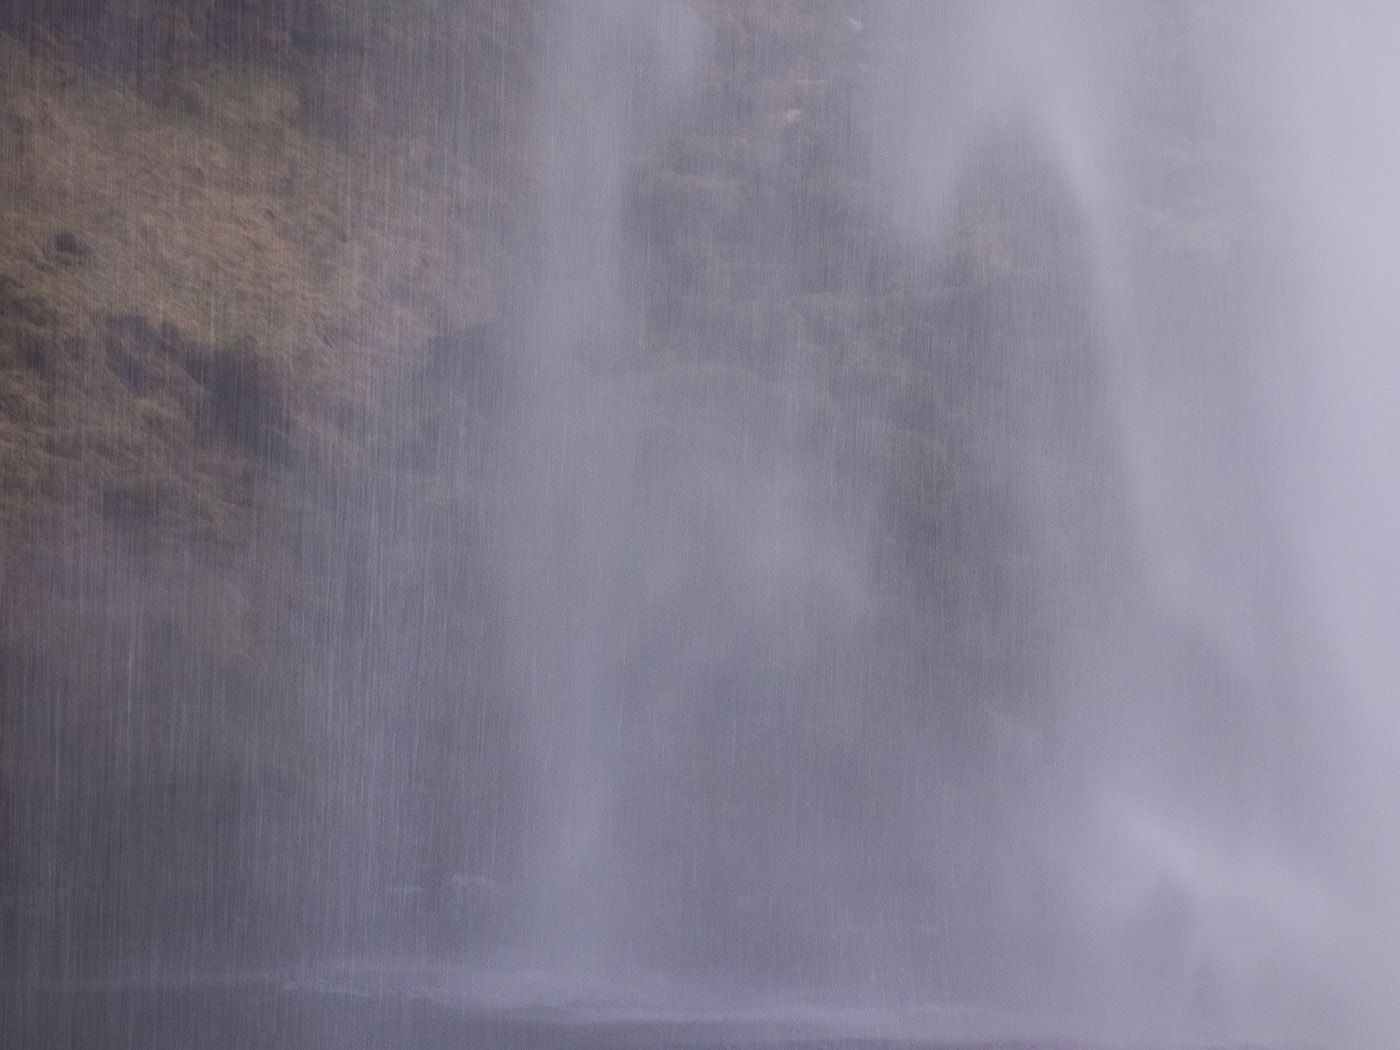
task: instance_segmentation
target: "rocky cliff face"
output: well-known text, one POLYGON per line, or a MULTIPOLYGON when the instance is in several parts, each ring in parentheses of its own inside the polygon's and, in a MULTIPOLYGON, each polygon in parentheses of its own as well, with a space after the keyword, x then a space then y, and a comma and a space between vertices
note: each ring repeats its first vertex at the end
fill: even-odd
MULTIPOLYGON (((520 676, 498 538, 517 493, 510 421, 531 381, 520 346, 547 252, 532 117, 550 11, 532 0, 409 4, 251 3, 74 3, 17 10, 0 35, 0 726, 4 784, 0 961, 40 975, 113 959, 155 964, 377 939, 490 943, 510 911, 492 900, 527 850, 511 820, 529 812, 521 719, 501 683, 520 676)), ((814 708, 803 738, 833 780, 861 775, 859 754, 927 750, 1015 767, 1007 730, 1034 706, 1031 678, 1054 672, 1069 574, 1103 572, 1125 539, 1109 498, 1117 469, 1103 406, 1085 221, 1034 128, 990 132, 954 185, 946 232, 912 237, 871 157, 876 55, 886 4, 710 1, 696 6, 700 60, 624 156, 621 246, 630 340, 590 359, 588 383, 625 406, 638 477, 662 524, 707 513, 696 463, 743 464, 761 487, 801 477, 788 505, 854 564, 875 610, 860 667, 880 666, 894 717, 853 731, 850 711, 814 708), (1036 518, 1045 501, 1101 510, 1102 563, 1047 558, 1036 518)), ((851 664, 820 588, 794 588, 811 602, 781 611, 796 670, 726 666, 784 696, 839 692, 851 664)), ((724 876, 755 844, 720 841, 724 815, 694 840, 717 874, 693 906, 724 919, 707 927, 654 882, 656 919, 729 940, 753 919, 724 876)), ((679 559, 675 593, 709 593, 651 621, 655 689, 692 631, 735 628, 706 556, 679 559)), ((875 863, 909 813, 858 807, 832 818, 850 830, 847 884, 889 887, 875 863)), ((729 774, 755 785, 790 730, 754 722, 729 774)), ((633 814, 637 837, 691 797, 726 795, 696 763, 665 802, 633 814)), ((725 745, 703 706, 681 704, 696 751, 725 745)), ((758 826, 792 817, 799 778, 776 784, 758 826)), ((669 949, 699 960, 730 949, 697 941, 669 949)), ((695 858, 636 859, 678 877, 695 858)), ((956 877, 973 881, 999 862, 989 853, 956 877)), ((894 790, 869 785, 851 797, 880 801, 894 790)), ((801 944, 753 948, 797 958, 801 944)), ((858 915, 864 929, 898 918, 858 915)))
MULTIPOLYGON (((366 552, 367 472, 402 468, 420 500, 443 471, 436 431, 461 424, 465 332, 498 314, 530 231, 515 128, 530 100, 530 5, 479 4, 364 23, 331 6, 43 5, 13 14, 0 41, 4 224, 0 260, 0 521, 4 537, 1 659, 5 790, 4 956, 40 974, 102 956, 145 959, 264 946, 338 855, 332 766, 346 763, 320 721, 354 718, 336 707, 351 621, 365 615, 366 552), (433 390, 410 417, 394 417, 430 371, 433 390), (270 903, 261 919, 246 921, 251 899, 270 903), (319 812, 326 834, 299 831, 319 812)), ((442 647, 440 674, 463 682, 469 629, 442 647)), ((329 903, 300 926, 326 933, 329 903)), ((455 558, 466 539, 443 539, 455 558)))

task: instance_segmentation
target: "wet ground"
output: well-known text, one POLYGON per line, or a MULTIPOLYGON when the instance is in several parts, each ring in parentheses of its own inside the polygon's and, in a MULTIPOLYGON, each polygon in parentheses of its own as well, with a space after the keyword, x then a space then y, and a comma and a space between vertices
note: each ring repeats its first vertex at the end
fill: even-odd
POLYGON ((683 1050, 973 1050, 1079 1050, 1067 1043, 823 1034, 809 1029, 794 1035, 773 1025, 740 1020, 639 1020, 581 1016, 575 1010, 485 1011, 402 990, 367 992, 296 987, 281 981, 237 981, 145 987, 48 988, 6 993, 0 1003, 0 1048, 21 1050, 683 1050))

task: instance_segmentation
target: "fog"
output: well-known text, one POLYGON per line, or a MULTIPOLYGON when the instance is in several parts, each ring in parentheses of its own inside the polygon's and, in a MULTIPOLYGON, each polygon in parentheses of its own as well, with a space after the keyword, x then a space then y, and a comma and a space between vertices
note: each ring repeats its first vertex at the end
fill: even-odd
MULTIPOLYGON (((327 1045, 369 1017, 453 1018, 366 1028, 363 1045, 747 1043, 752 1040, 1075 1041, 1078 1046, 1383 1046, 1400 1023, 1400 790, 1400 655, 1400 302, 1395 295, 1400 135, 1392 118, 1400 19, 1371 4, 1013 3, 694 4, 599 0, 545 8, 519 129, 529 206, 493 260, 501 293, 483 324, 445 329, 370 387, 358 449, 291 484, 298 494, 238 558, 191 542, 182 565, 151 572, 132 550, 50 544, 51 596, 87 595, 63 625, 89 671, 55 672, 10 609, 4 685, 24 711, 81 710, 90 679, 114 695, 203 697, 233 714, 116 719, 107 767, 74 772, 82 735, 36 714, 10 718, 37 778, 22 782, 6 879, 21 975, 9 1003, 57 1047, 87 1009, 114 1039, 123 993, 161 1047, 218 975, 230 1017, 284 1004, 245 1031, 280 1046, 327 1045), (223 582, 274 625, 230 659, 213 612, 223 582), (174 801, 120 789, 162 746, 171 752, 174 801), (225 813, 204 761, 227 750, 237 784, 225 813), (185 609, 194 625, 155 634, 140 609, 185 609)), ((470 141, 474 123, 453 107, 431 129, 470 141)), ((409 96, 426 68, 393 73, 409 96)))

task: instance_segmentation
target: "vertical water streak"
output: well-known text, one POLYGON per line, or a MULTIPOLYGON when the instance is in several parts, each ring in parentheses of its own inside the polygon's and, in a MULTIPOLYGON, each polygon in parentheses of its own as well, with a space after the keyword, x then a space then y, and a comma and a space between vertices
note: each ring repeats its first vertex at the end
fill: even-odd
POLYGON ((524 403, 515 425, 512 494, 502 529, 528 799, 523 816, 527 884, 524 924, 532 962, 563 972, 594 973, 607 968, 613 941, 624 934, 610 825, 623 727, 619 705, 620 653, 629 624, 634 621, 631 548, 641 529, 629 457, 628 426, 636 411, 607 379, 632 350, 638 335, 622 285, 620 225, 628 162, 649 113, 660 104, 686 43, 684 20, 635 0, 601 0, 556 4, 550 10, 532 146, 532 181, 538 196, 538 269, 524 290, 518 344, 524 403))

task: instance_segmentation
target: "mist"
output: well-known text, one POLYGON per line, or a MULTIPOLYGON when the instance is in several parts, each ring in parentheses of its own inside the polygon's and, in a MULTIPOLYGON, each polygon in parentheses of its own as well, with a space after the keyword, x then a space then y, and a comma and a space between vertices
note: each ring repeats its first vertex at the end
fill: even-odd
MULTIPOLYGON (((151 1043, 218 1030, 270 1045, 748 1045, 767 1040, 907 1045, 1388 1046, 1400 969, 1397 635, 1400 599, 1395 263, 1400 137, 1388 121, 1399 20, 1366 5, 676 2, 600 1, 473 8, 460 25, 431 5, 389 18, 311 7, 208 25, 226 79, 166 70, 170 53, 71 13, 73 55, 166 121, 271 157, 283 198, 319 163, 340 230, 315 251, 370 260, 317 306, 313 355, 289 336, 233 337, 250 302, 227 259, 200 312, 92 313, 93 350, 34 364, 39 278, 0 276, 18 406, 43 379, 82 451, 49 487, 16 480, 0 656, 5 702, 4 999, 27 1045, 151 1043), (109 447, 148 449, 101 412, 161 435, 133 497, 109 447), (213 85, 269 101, 231 118, 213 85)), ((27 159, 83 118, 5 87, 27 159)), ((105 232, 53 241, 43 273, 102 273, 105 232)), ((257 332, 302 332, 295 308, 278 305, 257 332)))

